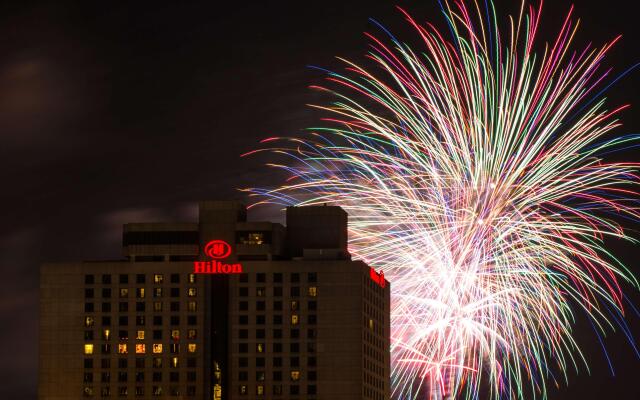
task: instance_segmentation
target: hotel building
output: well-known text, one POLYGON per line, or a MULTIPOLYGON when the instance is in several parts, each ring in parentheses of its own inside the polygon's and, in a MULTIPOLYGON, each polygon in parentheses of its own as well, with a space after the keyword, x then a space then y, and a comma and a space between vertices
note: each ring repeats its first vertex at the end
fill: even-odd
POLYGON ((286 227, 273 222, 247 222, 246 209, 239 202, 201 202, 198 223, 130 223, 123 226, 123 260, 112 261, 44 264, 41 269, 40 310, 39 399, 127 398, 344 400, 363 399, 388 400, 390 396, 389 319, 389 282, 362 261, 352 261, 347 249, 347 215, 340 207, 291 207, 286 210, 286 227))

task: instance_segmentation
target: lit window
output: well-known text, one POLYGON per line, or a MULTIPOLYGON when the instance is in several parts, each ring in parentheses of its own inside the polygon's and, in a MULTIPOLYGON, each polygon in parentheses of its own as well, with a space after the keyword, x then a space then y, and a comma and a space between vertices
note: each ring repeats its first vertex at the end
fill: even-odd
POLYGON ((178 357, 172 357, 170 360, 170 367, 173 368, 178 368, 179 364, 178 359, 178 357))
POLYGON ((120 288, 119 292, 119 296, 122 298, 127 298, 128 296, 129 291, 128 288, 120 288))
POLYGON ((195 312, 197 309, 197 305, 195 301, 189 301, 188 304, 188 311, 193 312, 195 312))
POLYGON ((139 298, 144 298, 145 296, 145 289, 143 288, 137 288, 136 291, 136 297, 139 298))
POLYGON ((262 385, 257 385, 256 392, 258 396, 260 396, 264 395, 264 386, 262 385))
POLYGON ((174 340, 179 340, 180 336, 180 331, 178 330, 171 330, 171 338, 174 340))
POLYGON ((316 297, 317 295, 317 287, 313 286, 312 286, 308 288, 308 295, 312 297, 316 297))
POLYGON ((257 343, 256 347, 256 351, 259 353, 263 353, 265 348, 264 343, 257 343))
POLYGON ((299 321, 299 319, 298 315, 294 315, 296 314, 292 315, 291 316, 291 324, 293 325, 297 325, 299 321))
POLYGON ((143 330, 138 330, 136 334, 136 339, 139 340, 144 340, 145 336, 145 331, 143 330))
POLYGON ((156 396, 162 396, 162 388, 159 386, 153 386, 153 395, 156 396))
POLYGON ((94 346, 93 344, 85 344, 84 347, 84 354, 93 354, 94 346))
POLYGON ((161 297, 162 297, 162 288, 154 288, 154 297, 158 298, 161 297))
POLYGON ((194 274, 189 274, 188 277, 188 282, 191 283, 195 283, 196 281, 196 275, 194 274))
POLYGON ((292 302, 291 300, 291 310, 294 311, 298 310, 298 301, 293 300, 292 302))
POLYGON ((188 346, 188 352, 191 353, 195 353, 196 351, 196 344, 194 343, 189 343, 188 346))
POLYGON ((266 294, 266 289, 263 287, 260 287, 256 288, 256 296, 260 297, 264 297, 266 294))
POLYGON ((158 343, 154 343, 156 344, 153 344, 152 349, 153 353, 162 353, 163 351, 162 344, 158 343))
POLYGON ((192 340, 197 338, 197 330, 193 329, 189 329, 188 331, 187 338, 192 340))
POLYGON ((373 330, 374 328, 374 323, 373 319, 369 319, 368 324, 370 330, 373 330))
POLYGON ((189 297, 195 297, 197 293, 196 288, 188 288, 188 293, 187 293, 189 297))
POLYGON ((89 386, 85 386, 83 390, 84 396, 86 397, 90 397, 94 395, 93 387, 89 386))
POLYGON ((298 381, 300 378, 300 372, 297 370, 292 370, 290 374, 292 382, 293 381, 298 381))
POLYGON ((88 315, 85 319, 84 323, 85 327, 93 327, 94 325, 94 318, 89 316, 88 315))
POLYGON ((135 348, 136 354, 145 354, 146 350, 146 347, 144 343, 139 343, 135 345, 135 348))
POLYGON ((102 332, 102 339, 105 340, 110 340, 110 330, 108 329, 104 329, 102 332))
MULTIPOLYGON (((156 368, 161 368, 162 366, 162 358, 158 357, 154 357, 153 360, 153 367, 156 368)), ((155 351, 155 348, 154 349, 155 351)))
POLYGON ((161 274, 154 274, 154 283, 158 284, 163 283, 163 275, 161 274))
POLYGON ((162 310, 162 302, 158 301, 157 301, 153 303, 153 307, 155 312, 161 312, 162 310))
POLYGON ((125 343, 119 343, 118 346, 118 353, 121 354, 127 354, 128 352, 127 348, 127 344, 125 343))
POLYGON ((247 385, 240 385, 239 390, 239 394, 242 395, 246 395, 248 392, 247 385))

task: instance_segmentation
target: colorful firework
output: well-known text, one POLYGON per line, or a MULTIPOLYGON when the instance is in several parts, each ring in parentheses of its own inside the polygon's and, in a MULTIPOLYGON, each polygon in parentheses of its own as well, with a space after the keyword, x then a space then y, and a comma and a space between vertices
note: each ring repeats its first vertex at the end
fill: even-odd
POLYGON ((494 6, 456 2, 454 7, 447 3, 442 6, 453 39, 448 40, 431 24, 422 26, 401 10, 420 38, 420 49, 413 49, 381 27, 388 39, 380 40, 370 34, 371 49, 367 56, 377 73, 344 59, 346 73, 329 72, 328 79, 337 90, 315 87, 336 97, 331 105, 315 106, 331 116, 303 138, 268 138, 271 147, 278 139, 284 145, 267 149, 285 157, 285 163, 269 165, 285 170, 291 177, 278 189, 246 189, 260 199, 254 204, 307 205, 327 203, 340 205, 350 213, 350 250, 354 256, 382 269, 392 283, 392 388, 394 399, 460 397, 479 398, 482 390, 487 398, 546 398, 548 382, 567 381, 567 372, 587 364, 572 334, 575 309, 582 310, 593 324, 598 335, 619 324, 625 299, 618 282, 637 283, 631 274, 603 245, 606 237, 629 239, 615 220, 639 218, 635 191, 637 163, 607 163, 600 157, 637 139, 630 136, 611 136, 610 131, 619 125, 616 115, 624 106, 608 111, 596 90, 610 73, 601 69, 601 61, 617 38, 599 48, 589 45, 577 52, 569 48, 577 28, 570 11, 553 43, 534 49, 541 10, 522 3, 518 17, 510 18, 507 38, 499 31, 494 6))

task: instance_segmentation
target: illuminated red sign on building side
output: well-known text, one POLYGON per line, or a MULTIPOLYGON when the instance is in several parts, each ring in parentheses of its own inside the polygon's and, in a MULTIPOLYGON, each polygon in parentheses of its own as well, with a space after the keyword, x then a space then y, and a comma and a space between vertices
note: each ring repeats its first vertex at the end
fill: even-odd
POLYGON ((228 264, 216 260, 227 258, 231 253, 232 248, 228 243, 222 240, 213 240, 205 244, 204 253, 215 260, 212 261, 194 261, 194 273, 199 274, 239 274, 243 272, 241 263, 236 263, 228 264))
POLYGON ((378 285, 383 289, 386 285, 386 280, 385 282, 384 272, 382 271, 379 273, 376 272, 374 268, 370 267, 370 278, 378 285))

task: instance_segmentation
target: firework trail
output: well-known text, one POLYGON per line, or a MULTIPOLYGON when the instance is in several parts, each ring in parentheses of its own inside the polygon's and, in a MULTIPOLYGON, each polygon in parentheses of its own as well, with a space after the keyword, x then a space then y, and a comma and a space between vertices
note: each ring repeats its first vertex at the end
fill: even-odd
POLYGON ((445 35, 430 24, 420 25, 400 9, 421 40, 418 48, 413 49, 381 27, 385 40, 370 35, 369 70, 344 59, 345 73, 328 72, 331 89, 314 87, 335 97, 334 103, 317 107, 328 114, 323 127, 313 129, 305 138, 271 138, 264 140, 271 150, 286 161, 271 165, 289 174, 286 184, 276 189, 245 189, 258 199, 255 204, 304 205, 328 203, 342 206, 350 214, 350 252, 383 271, 392 283, 392 390, 394 399, 458 397, 472 399, 484 396, 495 399, 546 398, 546 385, 567 381, 568 371, 586 367, 586 360, 573 338, 574 311, 583 311, 592 322, 598 335, 618 325, 625 301, 619 282, 637 283, 630 272, 607 251, 603 241, 608 237, 631 240, 614 220, 637 219, 636 164, 603 162, 602 154, 631 145, 636 137, 610 135, 610 131, 619 125, 616 114, 625 107, 606 110, 603 100, 593 94, 610 73, 601 69, 602 60, 617 38, 599 48, 589 45, 576 51, 570 48, 577 26, 570 10, 554 41, 534 49, 541 9, 522 4, 519 15, 510 18, 506 35, 499 31, 493 4, 459 3, 442 5, 451 35, 445 35))

